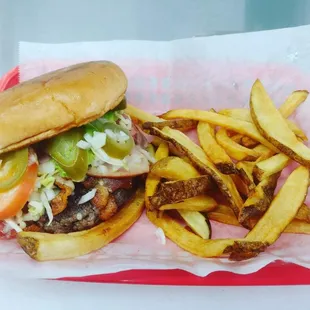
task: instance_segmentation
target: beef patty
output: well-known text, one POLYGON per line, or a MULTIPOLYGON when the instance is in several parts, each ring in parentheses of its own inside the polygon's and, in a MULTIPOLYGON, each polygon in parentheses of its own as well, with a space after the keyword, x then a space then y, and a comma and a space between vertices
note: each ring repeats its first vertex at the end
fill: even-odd
MULTIPOLYGON (((89 229, 97 225, 101 222, 100 216, 100 210, 89 201, 83 204, 77 204, 82 196, 90 190, 86 189, 82 183, 79 183, 75 185, 75 190, 73 195, 69 196, 68 200, 68 204, 65 210, 55 216, 54 217, 52 223, 48 226, 48 219, 46 215, 42 216, 38 223, 42 230, 42 231, 50 233, 67 233, 89 229)), ((110 194, 113 196, 118 208, 119 209, 131 199, 137 190, 138 180, 133 180, 131 188, 124 188, 120 187, 110 194)))

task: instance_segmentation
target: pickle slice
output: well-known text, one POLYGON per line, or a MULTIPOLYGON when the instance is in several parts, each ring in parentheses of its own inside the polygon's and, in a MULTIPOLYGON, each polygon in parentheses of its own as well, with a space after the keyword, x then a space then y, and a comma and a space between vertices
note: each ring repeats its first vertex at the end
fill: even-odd
POLYGON ((28 148, 23 149, 7 153, 0 156, 0 192, 5 192, 9 190, 19 183, 21 179, 26 171, 28 164, 28 148))

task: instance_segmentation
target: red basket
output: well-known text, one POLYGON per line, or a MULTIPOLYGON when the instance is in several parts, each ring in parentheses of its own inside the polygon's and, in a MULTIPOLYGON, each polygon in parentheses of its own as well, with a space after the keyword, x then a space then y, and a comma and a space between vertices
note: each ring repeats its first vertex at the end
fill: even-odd
MULTIPOLYGON (((276 261, 254 273, 244 275, 236 274, 230 272, 220 271, 214 272, 205 277, 199 277, 181 270, 135 270, 125 271, 109 274, 92 275, 81 277, 64 277, 57 280, 87 282, 110 283, 150 284, 151 285, 189 285, 212 286, 228 286, 259 285, 310 285, 310 269, 305 268, 291 263, 285 263, 281 261, 276 261)), ((19 83, 18 67, 16 67, 0 78, 0 91, 5 90, 19 83)))

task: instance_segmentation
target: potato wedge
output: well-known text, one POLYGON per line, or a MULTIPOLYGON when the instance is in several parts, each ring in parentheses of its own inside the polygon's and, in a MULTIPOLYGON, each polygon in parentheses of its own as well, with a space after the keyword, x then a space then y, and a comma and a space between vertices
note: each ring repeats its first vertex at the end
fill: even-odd
POLYGON ((167 204, 176 203, 184 200, 189 198, 204 194, 211 189, 214 188, 213 181, 209 175, 204 175, 198 177, 185 180, 173 181, 162 183, 160 184, 158 189, 153 196, 149 197, 149 201, 153 207, 158 209, 161 206, 167 204))
POLYGON ((261 155, 253 150, 245 147, 239 144, 234 141, 229 137, 225 128, 221 128, 217 131, 216 136, 216 140, 221 147, 229 154, 229 156, 237 160, 253 160, 259 157, 261 155))
POLYGON ((178 210, 178 212, 189 227, 198 235, 203 239, 211 239, 212 230, 211 229, 211 225, 208 219, 199 212, 195 211, 182 210, 178 210))
POLYGON ((147 216, 150 221, 157 227, 162 228, 166 236, 180 247, 189 252, 195 255, 202 257, 217 257, 221 256, 227 247, 233 245, 235 240, 229 239, 205 240, 193 233, 187 230, 176 220, 165 214, 161 217, 157 217, 157 211, 153 211, 147 210, 147 216))
POLYGON ((217 202, 211 197, 204 195, 201 195, 187 199, 184 200, 178 203, 162 205, 159 209, 160 210, 171 210, 175 209, 177 210, 198 211, 205 211, 207 212, 212 210, 217 207, 217 202))
POLYGON ((257 129, 254 124, 246 121, 237 120, 227 116, 212 112, 207 111, 199 110, 179 109, 181 110, 171 110, 161 116, 165 119, 177 119, 179 118, 190 119, 207 122, 214 125, 221 126, 224 128, 234 131, 243 135, 246 135, 266 146, 270 149, 276 152, 280 151, 271 143, 264 138, 257 129))
POLYGON ((256 180, 261 181, 265 178, 269 177, 271 175, 281 171, 289 164, 290 159, 285 154, 281 153, 273 156, 263 161, 257 162, 253 170, 253 173, 256 180))
MULTIPOLYGON (((149 200, 149 197, 154 195, 160 182, 160 177, 159 177, 155 175, 150 172, 147 177, 145 184, 145 204, 147 209, 151 209, 153 207, 152 206, 149 200)), ((155 153, 155 158, 158 162, 159 161, 169 155, 169 149, 167 143, 163 142, 159 146, 155 153)))
POLYGON ((288 126, 286 121, 274 105, 263 86, 261 82, 257 80, 252 87, 250 103, 251 114, 253 121, 261 134, 272 144, 289 157, 304 166, 310 167, 310 149, 297 139, 295 135, 288 126))
POLYGON ((261 181, 255 188, 248 198, 245 202, 239 216, 238 220, 243 226, 247 228, 252 228, 248 221, 254 218, 254 219, 263 215, 266 211, 270 205, 273 198, 274 193, 280 173, 278 173, 270 176, 261 181))
POLYGON ((295 217, 296 220, 304 221, 305 222, 310 223, 310 208, 305 204, 303 204, 298 211, 295 217))
POLYGON ((137 119, 143 123, 146 122, 160 122, 164 120, 156 116, 142 110, 129 104, 127 104, 127 106, 125 110, 125 113, 132 117, 137 119))
POLYGON ((221 146, 217 142, 215 138, 215 131, 213 127, 209 124, 205 122, 199 122, 197 128, 197 132, 199 140, 201 146, 204 151, 220 172, 224 174, 235 174, 237 171, 234 163, 221 146))
POLYGON ((157 176, 161 178, 164 178, 170 180, 184 180, 192 178, 199 177, 200 175, 198 171, 190 164, 188 163, 184 160, 178 157, 173 156, 169 156, 157 162, 152 166, 151 171, 152 174, 157 176))
POLYGON ((279 111, 282 115, 285 118, 289 117, 299 106, 301 104, 307 99, 309 92, 306 90, 299 90, 292 92, 292 93, 281 106, 280 105, 279 111))
POLYGON ((191 130, 196 128, 198 124, 198 121, 181 119, 179 120, 171 120, 159 122, 146 122, 142 124, 142 128, 146 130, 148 130, 152 128, 153 127, 157 127, 155 128, 161 129, 167 126, 168 127, 182 131, 182 132, 191 130))
POLYGON ((207 174, 211 176, 219 188, 223 195, 225 197, 236 214, 239 214, 239 210, 242 208, 243 202, 237 189, 234 183, 230 177, 219 172, 217 168, 211 163, 202 149, 189 138, 181 132, 165 127, 162 131, 156 128, 152 128, 151 132, 152 134, 160 137, 171 144, 175 146, 178 150, 189 158, 194 166, 198 169, 197 170, 203 174, 207 174))
POLYGON ((25 252, 32 258, 39 261, 62 260, 76 257, 84 255, 103 247, 121 235, 133 225, 138 220, 142 213, 144 208, 144 190, 138 190, 134 199, 125 206, 116 214, 110 219, 89 230, 88 230, 66 234, 52 234, 36 232, 20 232, 17 236, 17 241, 25 252))
MULTIPOLYGON (((245 121, 253 123, 250 110, 248 109, 226 109, 219 112, 219 113, 233 118, 237 120, 245 121)), ((307 141, 307 137, 300 127, 298 127, 293 121, 285 119, 285 120, 290 128, 295 134, 296 136, 302 140, 307 141)), ((254 144, 255 141, 252 140, 254 144)))
POLYGON ((278 239, 280 235, 294 218, 305 199, 308 191, 309 181, 309 170, 302 166, 300 166, 291 173, 278 193, 273 200, 268 210, 258 222, 253 229, 249 232, 245 238, 248 241, 260 241, 271 245, 278 239))

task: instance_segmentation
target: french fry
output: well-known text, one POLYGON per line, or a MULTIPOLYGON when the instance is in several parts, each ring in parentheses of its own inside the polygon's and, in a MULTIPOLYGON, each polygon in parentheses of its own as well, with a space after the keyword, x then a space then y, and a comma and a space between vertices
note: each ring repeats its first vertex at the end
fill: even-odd
POLYGON ((305 204, 303 204, 298 211, 295 217, 296 220, 304 221, 305 222, 310 223, 310 208, 305 204))
POLYGON ((253 229, 249 232, 245 238, 248 241, 260 241, 271 245, 277 240, 286 227, 294 218, 305 199, 308 191, 309 181, 309 170, 305 167, 299 165, 289 176, 283 186, 273 200, 268 210, 258 222, 253 229))
MULTIPOLYGON (((223 115, 228 116, 237 120, 246 121, 252 123, 253 123, 250 110, 248 109, 225 109, 219 112, 219 113, 223 115)), ((292 131, 293 131, 296 136, 302 140, 306 141, 308 140, 305 134, 302 130, 302 129, 297 126, 293 121, 284 119, 286 120, 285 121, 292 131)), ((279 111, 281 114, 280 110, 279 108, 279 111)))
POLYGON ((280 105, 279 111, 282 115, 285 118, 289 117, 299 106, 301 104, 307 99, 309 92, 305 90, 299 90, 292 92, 292 93, 281 106, 280 105))
POLYGON ((203 211, 207 212, 212 210, 217 207, 217 202, 211 197, 205 195, 201 195, 199 196, 194 197, 187 199, 186 199, 178 203, 162 205, 159 209, 160 210, 171 210, 175 209, 177 210, 198 211, 203 211))
MULTIPOLYGON (((149 197, 153 196, 155 193, 160 182, 160 177, 154 175, 150 172, 147 177, 145 184, 145 204, 147 209, 151 209, 153 208, 149 200, 149 197)), ((155 155, 155 159, 158 161, 168 156, 169 156, 169 149, 167 143, 162 142, 164 143, 161 143, 156 151, 155 155)))
POLYGON ((238 162, 236 165, 236 167, 241 178, 247 185, 248 186, 250 191, 254 189, 255 187, 255 185, 253 177, 253 171, 255 164, 255 162, 249 162, 246 161, 242 162, 238 162))
POLYGON ((260 155, 254 150, 245 147, 239 144, 234 141, 229 137, 225 128, 221 128, 217 131, 216 136, 216 140, 221 147, 233 158, 237 160, 242 160, 247 159, 249 160, 258 158, 260 155))
POLYGON ((144 207, 144 192, 139 189, 134 199, 129 203, 123 207, 113 217, 89 230, 65 234, 52 234, 37 232, 20 232, 17 236, 17 241, 25 252, 32 258, 39 261, 59 260, 72 258, 84 255, 103 247, 121 235, 135 223, 142 214, 144 207))
POLYGON ((253 170, 253 173, 255 177, 258 181, 262 181, 263 179, 283 170, 289 163, 290 159, 284 154, 280 153, 273 156, 263 161, 256 163, 256 164, 253 170))
POLYGON ((247 184, 244 182, 240 176, 241 175, 231 175, 231 177, 239 193, 244 197, 248 197, 250 194, 250 190, 247 184))
POLYGON ((195 255, 202 257, 218 257, 222 255, 226 248, 233 245, 236 239, 227 239, 205 240, 193 233, 187 230, 180 224, 176 220, 164 213, 162 217, 158 217, 156 211, 147 210, 147 217, 156 227, 160 227, 164 232, 166 237, 167 237, 172 241, 185 250, 195 255))
POLYGON ((264 160, 272 156, 275 152, 271 150, 265 146, 261 144, 257 145, 259 146, 254 147, 254 150, 259 153, 260 153, 260 157, 256 160, 256 163, 264 160))
POLYGON ((286 121, 274 105, 263 86, 261 82, 257 80, 252 87, 250 103, 251 114, 253 121, 261 134, 271 143, 282 152, 292 159, 304 166, 310 167, 310 149, 297 139, 295 135, 288 126, 286 121))
POLYGON ((165 121, 159 122, 161 121, 155 122, 146 122, 142 124, 142 128, 148 130, 153 127, 155 127, 159 129, 161 129, 167 126, 173 129, 177 129, 184 132, 184 131, 188 131, 196 128, 198 123, 197 121, 180 119, 182 120, 173 120, 165 121))
POLYGON ((162 130, 155 128, 151 129, 152 134, 160 137, 171 144, 175 146, 178 150, 189 158, 194 166, 198 169, 197 170, 203 174, 207 174, 211 176, 219 188, 223 195, 225 197, 236 214, 239 214, 239 210, 242 208, 243 202, 237 189, 234 183, 230 177, 219 172, 217 168, 209 160, 206 155, 201 148, 197 145, 189 138, 181 132, 166 127, 162 130))
POLYGON ((143 123, 146 122, 160 122, 164 120, 156 116, 146 112, 140 109, 129 104, 127 104, 127 106, 125 110, 125 113, 132 117, 137 119, 143 123))
POLYGON ((238 120, 232 118, 227 116, 212 112, 208 111, 198 110, 180 109, 178 110, 172 110, 162 115, 163 119, 178 119, 180 118, 185 119, 189 119, 207 122, 214 125, 221 126, 224 128, 229 129, 236 132, 241 134, 246 135, 266 146, 275 152, 279 152, 279 150, 271 143, 264 138, 257 129, 254 124, 246 121, 238 120))
POLYGON ((149 197, 149 200, 152 206, 158 209, 161 206, 167 204, 176 203, 189 198, 204 194, 208 191, 213 188, 213 183, 211 177, 208 175, 204 175, 198 177, 185 180, 171 181, 169 182, 161 183, 158 189, 153 196, 149 197))
POLYGON ((260 143, 254 140, 249 137, 245 136, 244 135, 241 139, 241 145, 242 145, 247 148, 251 148, 250 149, 255 147, 260 143))
POLYGON ((259 217, 264 214, 270 205, 273 198, 274 192, 277 185, 277 181, 281 173, 277 173, 270 176, 264 179, 258 184, 245 202, 239 216, 238 220, 243 226, 247 228, 251 228, 249 221, 254 218, 259 217))
POLYGON ((236 134, 231 136, 229 133, 230 132, 227 132, 228 136, 235 142, 239 144, 241 144, 241 141, 244 136, 241 134, 236 134))
POLYGON ((180 214, 183 219, 192 230, 203 239, 210 239, 212 234, 211 225, 208 219, 201 214, 200 212, 194 211, 182 210, 178 210, 179 215, 180 214))
POLYGON ((231 159, 227 154, 223 148, 218 144, 215 138, 215 131, 213 127, 209 124, 205 122, 199 122, 197 127, 197 131, 199 140, 201 147, 217 168, 218 170, 224 174, 232 174, 236 173, 236 169, 235 165, 231 159))
POLYGON ((199 177, 200 174, 198 172, 193 166, 184 160, 178 157, 170 156, 165 158, 164 158, 154 164, 151 169, 151 173, 161 178, 164 178, 170 180, 185 180, 187 179, 199 177))

